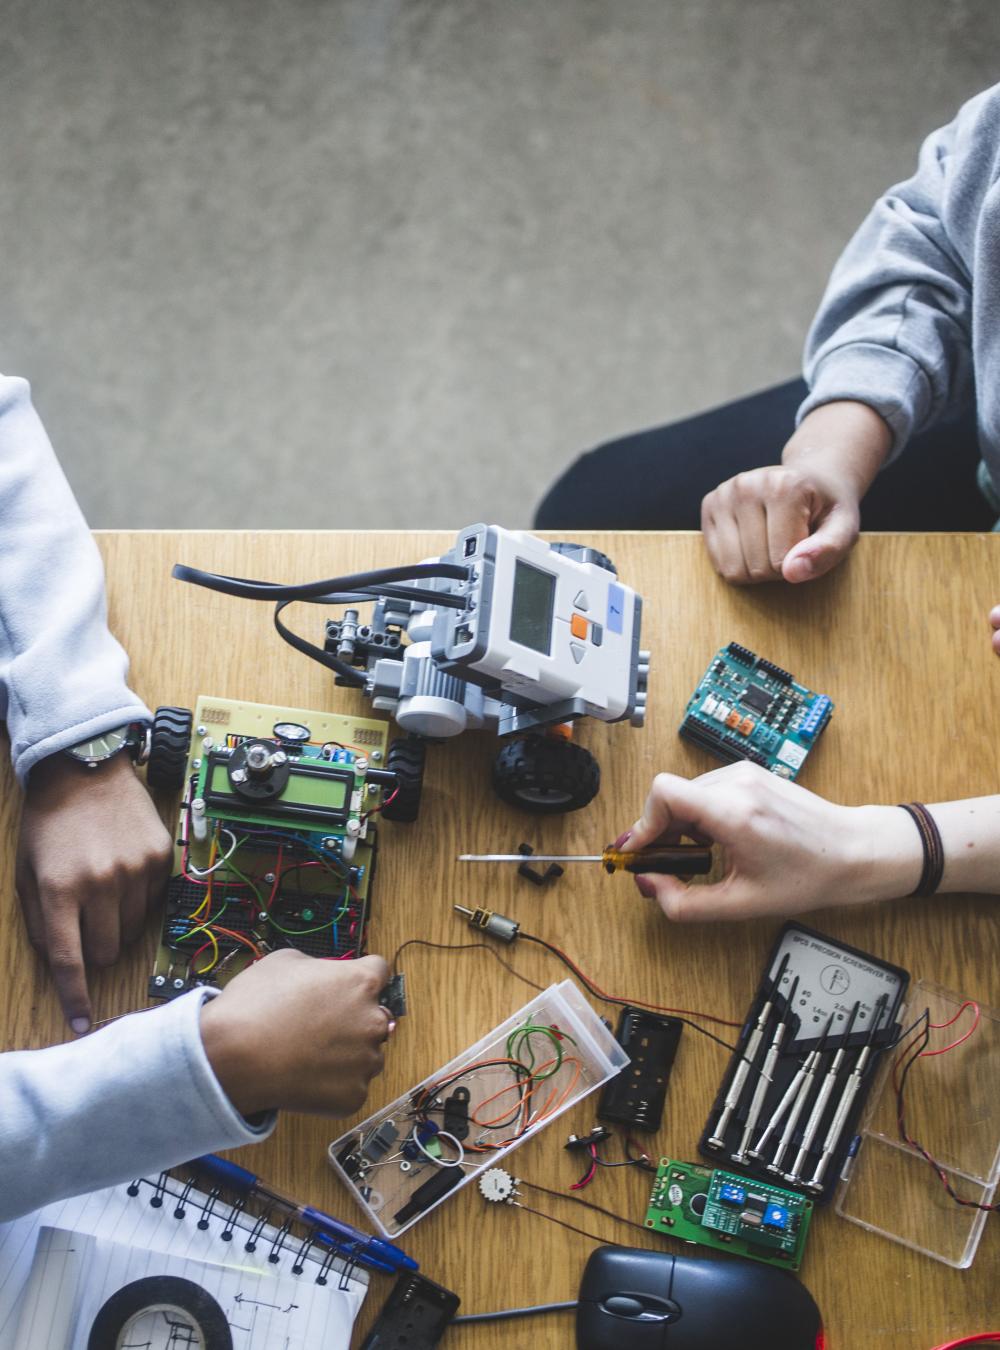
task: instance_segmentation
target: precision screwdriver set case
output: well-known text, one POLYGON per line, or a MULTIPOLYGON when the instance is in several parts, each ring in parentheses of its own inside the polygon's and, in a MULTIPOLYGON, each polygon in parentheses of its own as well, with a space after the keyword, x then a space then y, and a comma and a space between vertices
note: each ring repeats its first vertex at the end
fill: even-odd
POLYGON ((884 1050, 896 1044, 901 1028, 898 1022, 910 976, 905 970, 792 921, 781 929, 737 1041, 739 1053, 732 1056, 699 1142, 699 1151, 717 1166, 736 1168, 762 1181, 802 1191, 820 1205, 829 1202, 852 1151, 858 1124, 884 1050))

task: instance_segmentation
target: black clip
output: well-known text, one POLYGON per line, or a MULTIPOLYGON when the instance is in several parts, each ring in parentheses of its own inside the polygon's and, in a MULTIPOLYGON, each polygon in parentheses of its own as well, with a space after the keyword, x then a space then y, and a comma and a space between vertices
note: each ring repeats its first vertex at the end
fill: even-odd
POLYGON ((470 1130, 469 1116, 470 1090, 466 1087, 457 1087, 451 1095, 444 1099, 444 1131, 450 1134, 457 1140, 462 1141, 467 1138, 470 1130))
MULTIPOLYGON (((518 866, 518 875, 529 881, 535 886, 542 887, 562 876, 565 870, 557 863, 550 863, 543 874, 531 866, 526 860, 518 866)), ((533 847, 525 842, 518 845, 517 852, 527 859, 531 857, 534 852, 533 847)))

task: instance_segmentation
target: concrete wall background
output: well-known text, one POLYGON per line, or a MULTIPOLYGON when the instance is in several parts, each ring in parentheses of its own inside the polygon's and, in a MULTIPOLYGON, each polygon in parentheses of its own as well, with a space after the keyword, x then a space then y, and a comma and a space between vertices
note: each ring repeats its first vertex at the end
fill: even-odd
POLYGON ((920 139, 1000 74, 1000 6, 993 0, 286 0, 73 0, 0 0, 0 369, 31 378, 37 405, 93 526, 454 527, 482 517, 524 526, 541 492, 569 458, 606 438, 685 414, 797 373, 803 335, 836 254, 879 191, 910 171, 920 139))

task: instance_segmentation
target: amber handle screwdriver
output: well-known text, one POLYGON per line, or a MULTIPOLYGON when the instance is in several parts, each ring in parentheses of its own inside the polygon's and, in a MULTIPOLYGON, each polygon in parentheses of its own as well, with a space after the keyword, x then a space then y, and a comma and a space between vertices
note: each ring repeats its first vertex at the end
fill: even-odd
POLYGON ((706 874, 712 867, 712 849, 694 844, 657 845, 635 850, 621 850, 609 845, 598 855, 493 854, 483 855, 459 855, 459 862, 503 862, 520 864, 542 862, 569 863, 581 862, 600 863, 608 873, 623 871, 635 874, 652 873, 679 875, 706 874))

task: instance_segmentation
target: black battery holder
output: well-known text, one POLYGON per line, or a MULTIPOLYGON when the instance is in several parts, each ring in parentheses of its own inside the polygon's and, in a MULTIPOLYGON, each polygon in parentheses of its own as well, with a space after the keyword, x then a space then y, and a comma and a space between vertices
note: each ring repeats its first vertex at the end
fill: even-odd
POLYGON ((901 1032, 897 1019, 910 977, 905 970, 793 921, 781 928, 736 1043, 741 1054, 731 1057, 699 1142, 699 1152, 716 1167, 737 1170, 766 1183, 800 1191, 821 1205, 829 1202, 856 1142, 857 1127, 883 1053, 896 1044, 901 1032), (822 1046, 805 1101, 785 1152, 782 1171, 767 1170, 785 1129, 779 1125, 760 1159, 739 1160, 738 1155, 761 1070, 778 1023, 784 1021, 787 1029, 748 1146, 754 1148, 807 1057, 822 1046), (825 1168, 821 1189, 808 1188, 846 1083, 869 1042, 860 1082, 825 1168), (797 1180, 789 1178, 825 1078, 842 1048, 839 1071, 797 1180), (736 1105, 716 1144, 711 1143, 726 1111, 727 1094, 752 1043, 762 1012, 769 1001, 771 1008, 736 1105), (782 972, 777 991, 773 979, 782 972), (794 989, 793 1006, 787 1002, 794 989))
POLYGON ((400 1275, 378 1317, 362 1344, 359 1350, 431 1350, 438 1345, 460 1306, 459 1296, 417 1273, 406 1272, 400 1275))
POLYGON ((660 1129, 668 1083, 684 1024, 677 1018, 653 1013, 636 1007, 627 1006, 622 1009, 615 1038, 629 1055, 630 1063, 605 1085, 597 1112, 598 1118, 636 1131, 655 1132, 660 1129))

